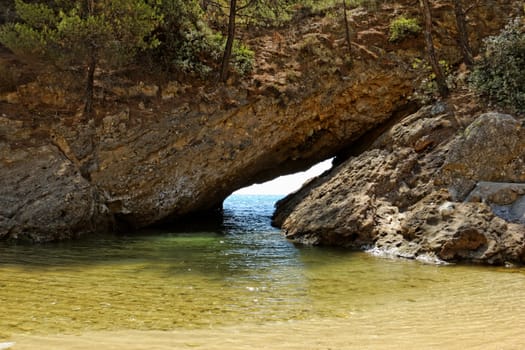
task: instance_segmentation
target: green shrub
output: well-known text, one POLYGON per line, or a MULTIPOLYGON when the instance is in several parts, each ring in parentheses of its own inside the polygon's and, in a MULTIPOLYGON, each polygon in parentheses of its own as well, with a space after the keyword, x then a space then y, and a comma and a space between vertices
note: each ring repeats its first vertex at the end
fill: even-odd
MULTIPOLYGON (((223 55, 226 39, 219 33, 212 33, 209 27, 201 30, 192 29, 182 33, 173 41, 163 42, 161 47, 155 50, 156 56, 149 59, 156 59, 150 64, 160 63, 162 68, 170 71, 174 71, 192 75, 202 78, 208 77, 219 69, 223 55)), ((245 45, 236 40, 233 48, 231 62, 232 66, 238 74, 243 75, 247 74, 252 70, 253 66, 254 52, 245 45)))
POLYGON ((254 55, 253 51, 243 44, 236 42, 233 49, 233 54, 232 65, 236 72, 241 75, 245 75, 251 72, 253 68, 254 55))
POLYGON ((187 73, 194 73, 201 77, 205 77, 211 72, 218 67, 222 55, 224 43, 224 38, 219 34, 213 34, 207 30, 200 31, 194 30, 190 30, 184 33, 181 33, 181 37, 177 40, 171 43, 165 43, 173 46, 174 50, 168 52, 164 52, 164 55, 171 55, 165 58, 170 59, 174 69, 187 73))
POLYGON ((106 66, 120 67, 131 60, 138 51, 157 46, 159 42, 152 33, 161 20, 161 15, 144 0, 106 0, 97 2, 90 14, 82 6, 83 2, 79 0, 65 2, 65 7, 60 7, 61 1, 57 0, 52 1, 53 6, 38 2, 33 3, 15 0, 16 11, 20 21, 13 23, 8 23, 0 27, 0 42, 19 56, 52 64, 67 70, 71 67, 78 68, 86 68, 93 59, 98 64, 102 63, 106 66))
POLYGON ((422 30, 418 23, 417 19, 412 18, 408 18, 401 16, 394 19, 390 24, 390 32, 389 41, 393 42, 400 41, 404 39, 408 36, 413 34, 417 34, 422 30))
MULTIPOLYGON (((412 64, 412 69, 417 72, 419 77, 415 82, 415 89, 412 98, 422 104, 428 104, 434 101, 438 98, 439 94, 436 78, 436 76, 431 66, 427 60, 415 58, 412 64)), ((452 68, 448 62, 440 59, 439 64, 444 75, 445 75, 447 86, 450 89, 454 89, 456 85, 455 77, 452 68)))
MULTIPOLYGON (((159 46, 148 53, 150 64, 156 68, 165 71, 182 73, 204 78, 209 77, 213 72, 217 72, 220 66, 225 46, 225 38, 221 33, 213 31, 207 23, 210 16, 216 16, 214 7, 210 6, 206 12, 201 8, 198 0, 163 0, 159 8, 163 14, 163 22, 156 33, 161 42, 159 46)), ((254 53, 245 46, 235 41, 231 60, 232 66, 239 74, 243 75, 252 70, 254 53)))
POLYGON ((160 42, 158 46, 147 52, 146 56, 151 67, 156 70, 172 72, 192 73, 201 76, 207 75, 216 65, 217 58, 220 54, 222 42, 222 38, 217 39, 203 20, 203 13, 197 0, 166 0, 161 2, 158 8, 163 17, 163 21, 157 28, 155 33, 160 42))
POLYGON ((1 0, 0 1, 0 25, 3 24, 14 21, 16 17, 16 15, 13 1, 1 0))
POLYGON ((484 39, 484 47, 472 73, 470 77, 470 81, 475 90, 498 104, 512 107, 519 111, 525 112, 525 27, 521 24, 521 20, 518 18, 513 21, 498 35, 484 39))

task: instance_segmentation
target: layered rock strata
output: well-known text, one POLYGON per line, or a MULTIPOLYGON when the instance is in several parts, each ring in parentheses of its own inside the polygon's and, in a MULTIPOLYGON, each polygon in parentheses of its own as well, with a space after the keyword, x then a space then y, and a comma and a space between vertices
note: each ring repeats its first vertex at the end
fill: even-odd
POLYGON ((247 96, 247 91, 239 88, 216 89, 194 101, 187 101, 177 108, 154 115, 143 106, 141 119, 128 109, 87 122, 73 119, 70 125, 62 120, 49 120, 49 124, 36 119, 20 120, 4 114, 0 131, 0 209, 0 239, 24 239, 36 241, 56 240, 96 231, 105 232, 109 226, 135 229, 176 219, 190 213, 219 209, 223 200, 236 189, 283 174, 303 169, 337 153, 364 133, 387 120, 393 112, 404 107, 413 88, 404 69, 379 64, 358 66, 353 71, 356 75, 343 80, 331 78, 323 82, 317 82, 312 90, 284 103, 282 93, 270 93, 253 98, 247 96), (227 94, 232 105, 219 107, 216 101, 224 100, 227 94))

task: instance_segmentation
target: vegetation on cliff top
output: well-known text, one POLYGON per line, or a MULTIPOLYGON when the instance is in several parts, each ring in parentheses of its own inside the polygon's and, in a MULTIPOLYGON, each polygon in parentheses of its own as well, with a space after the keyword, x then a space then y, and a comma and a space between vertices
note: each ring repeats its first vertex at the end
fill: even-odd
MULTIPOLYGON (((419 0, 419 8, 398 7, 389 0, 275 0, 271 1, 251 0, 77 0, 73 1, 55 0, 18 0, 7 2, 0 0, 0 25, 0 43, 24 59, 82 75, 85 82, 85 112, 92 110, 95 73, 109 75, 131 63, 139 63, 144 69, 167 75, 172 79, 201 78, 224 81, 233 73, 237 76, 249 75, 254 67, 255 48, 248 47, 244 41, 247 33, 290 25, 300 25, 304 18, 326 12, 345 28, 347 49, 343 61, 351 64, 357 51, 365 47, 355 42, 358 35, 355 30, 354 8, 363 7, 369 22, 383 6, 393 6, 394 12, 391 17, 389 38, 393 45, 399 45, 409 35, 425 38, 428 65, 432 70, 432 79, 441 96, 446 96, 448 92, 446 77, 440 65, 442 50, 435 50, 435 35, 441 31, 440 22, 433 19, 438 1, 419 0)), ((462 0, 439 1, 456 19, 457 50, 462 53, 463 60, 470 68, 473 63, 469 31, 473 20, 467 16, 472 9, 483 5, 481 0, 465 5, 462 0)), ((500 96, 496 89, 516 87, 513 85, 500 85, 485 89, 489 85, 488 78, 477 73, 474 79, 482 92, 505 103, 518 104, 520 96, 507 99, 500 96)), ((480 71, 492 64, 484 56, 479 63, 480 71)), ((15 75, 10 76, 7 86, 14 86, 15 75)), ((492 74, 510 77, 513 72, 492 74)), ((504 69, 508 65, 496 64, 497 68, 504 69)), ((263 44, 258 50, 266 49, 263 44)), ((493 44, 492 50, 498 50, 493 44)))
POLYGON ((55 2, 54 7, 39 3, 33 4, 26 3, 21 0, 15 0, 16 11, 21 21, 4 25, 0 31, 0 41, 18 55, 28 58, 35 57, 60 67, 84 70, 86 77, 86 97, 85 106, 86 112, 91 113, 95 70, 102 61, 107 68, 119 67, 132 59, 138 50, 152 48, 158 46, 159 42, 152 33, 160 22, 161 18, 154 8, 143 0, 87 1, 55 2))

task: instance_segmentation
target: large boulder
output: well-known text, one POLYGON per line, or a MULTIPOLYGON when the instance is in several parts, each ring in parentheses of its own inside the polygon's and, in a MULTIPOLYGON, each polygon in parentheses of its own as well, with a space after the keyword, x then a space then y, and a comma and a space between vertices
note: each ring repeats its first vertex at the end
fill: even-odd
POLYGON ((377 253, 433 261, 467 261, 500 264, 507 262, 520 263, 525 261, 525 229, 522 219, 524 185, 519 183, 525 173, 524 155, 525 137, 520 121, 508 115, 492 113, 480 115, 462 134, 455 136, 460 126, 453 110, 443 103, 424 109, 400 122, 378 139, 369 150, 349 160, 318 180, 321 184, 314 188, 304 188, 298 192, 304 199, 298 203, 289 197, 278 204, 275 223, 281 225, 287 237, 300 243, 337 245, 370 250, 377 253), (486 181, 502 181, 497 186, 486 181))
POLYGON ((443 175, 448 184, 453 198, 457 200, 464 200, 473 189, 479 181, 521 183, 525 183, 525 128, 521 122, 509 115, 496 113, 487 113, 482 115, 466 128, 453 142, 446 164, 443 168, 443 175))

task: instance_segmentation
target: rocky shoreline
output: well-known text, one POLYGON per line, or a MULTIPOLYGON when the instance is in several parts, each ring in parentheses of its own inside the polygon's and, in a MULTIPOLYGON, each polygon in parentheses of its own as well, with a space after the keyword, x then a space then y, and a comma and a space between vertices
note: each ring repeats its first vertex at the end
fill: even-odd
POLYGON ((288 239, 305 244, 340 245, 352 248, 370 250, 376 254, 437 262, 468 262, 494 264, 520 264, 525 262, 525 190, 525 129, 520 121, 509 115, 494 113, 458 117, 452 104, 440 103, 424 108, 403 120, 378 138, 367 151, 350 159, 277 204, 273 225, 280 226, 288 239))

